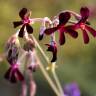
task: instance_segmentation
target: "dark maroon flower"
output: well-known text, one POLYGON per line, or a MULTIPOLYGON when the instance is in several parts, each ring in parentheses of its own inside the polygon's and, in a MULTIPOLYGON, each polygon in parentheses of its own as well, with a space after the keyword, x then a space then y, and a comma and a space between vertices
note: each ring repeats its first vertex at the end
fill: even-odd
POLYGON ((86 7, 82 7, 80 10, 81 19, 78 21, 79 22, 75 24, 73 28, 76 30, 77 29, 81 29, 83 33, 83 37, 84 41, 85 44, 89 43, 89 37, 87 33, 88 30, 93 36, 94 37, 96 37, 96 30, 95 30, 91 27, 89 26, 88 22, 88 18, 90 13, 88 8, 86 7))
POLYGON ((17 21, 13 22, 14 26, 14 28, 18 27, 18 26, 22 25, 22 26, 19 32, 19 37, 23 37, 24 36, 24 32, 25 26, 27 31, 30 35, 33 31, 33 29, 30 25, 31 21, 30 20, 30 11, 29 11, 25 8, 24 8, 20 10, 19 15, 21 19, 21 21, 17 21))
POLYGON ((60 13, 59 16, 59 25, 58 23, 57 27, 50 28, 45 30, 45 34, 50 35, 50 34, 55 32, 55 31, 59 30, 59 41, 60 45, 63 45, 65 42, 65 33, 64 35, 65 32, 70 34, 72 37, 77 38, 78 34, 78 33, 71 28, 70 27, 66 27, 65 25, 68 21, 70 18, 71 17, 69 12, 62 12, 64 13, 60 13))
POLYGON ((12 83, 16 83, 18 81, 23 81, 24 79, 23 75, 22 74, 19 70, 17 66, 17 64, 12 64, 12 65, 5 74, 4 78, 5 76, 5 80, 6 79, 10 81, 12 83))
POLYGON ((44 44, 48 46, 47 52, 48 51, 52 52, 53 56, 51 62, 55 62, 57 59, 57 49, 56 42, 55 41, 51 41, 51 44, 44 44))

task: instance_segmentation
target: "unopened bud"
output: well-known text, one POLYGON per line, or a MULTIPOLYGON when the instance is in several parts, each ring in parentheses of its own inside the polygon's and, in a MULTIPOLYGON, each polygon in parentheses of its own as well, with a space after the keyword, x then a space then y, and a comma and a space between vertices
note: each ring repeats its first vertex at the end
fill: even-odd
POLYGON ((20 45, 17 35, 16 34, 12 36, 8 39, 8 40, 5 46, 5 55, 7 60, 10 64, 15 63, 16 63, 16 62, 18 58, 20 45))

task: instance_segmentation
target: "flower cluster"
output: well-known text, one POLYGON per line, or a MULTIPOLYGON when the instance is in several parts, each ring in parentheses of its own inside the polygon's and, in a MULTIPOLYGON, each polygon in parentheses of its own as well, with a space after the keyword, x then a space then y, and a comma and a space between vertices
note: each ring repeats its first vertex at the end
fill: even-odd
MULTIPOLYGON (((10 65, 10 67, 6 73, 5 74, 5 78, 10 81, 10 82, 15 83, 18 81, 24 82, 25 79, 22 70, 20 70, 20 67, 23 66, 22 64, 26 65, 26 70, 33 72, 35 72, 40 62, 38 62, 38 57, 36 53, 36 48, 37 44, 34 38, 32 33, 34 32, 33 28, 32 28, 31 24, 34 24, 36 22, 40 22, 41 24, 39 35, 39 40, 43 40, 44 36, 50 35, 50 42, 44 45, 48 46, 47 47, 47 51, 52 52, 52 56, 53 56, 50 63, 52 63, 56 62, 57 58, 57 44, 55 37, 55 33, 58 32, 59 34, 59 43, 60 45, 64 45, 66 40, 64 39, 66 38, 65 35, 68 34, 72 37, 76 39, 78 36, 78 29, 80 29, 83 35, 84 43, 87 44, 89 43, 89 39, 88 32, 90 32, 94 38, 95 36, 96 38, 96 30, 91 27, 88 19, 90 15, 90 12, 88 8, 86 7, 82 7, 80 10, 80 14, 78 14, 74 12, 69 10, 63 11, 58 14, 55 16, 54 16, 52 20, 47 17, 41 18, 32 18, 31 20, 31 11, 26 8, 22 8, 19 13, 19 15, 21 19, 20 21, 15 21, 13 22, 14 28, 20 26, 20 29, 13 35, 9 38, 6 44, 5 49, 5 55, 6 59, 10 65), (20 42, 19 38, 25 39, 23 40, 25 41, 22 45, 20 42), (72 21, 72 15, 75 19, 75 21, 72 21), (23 64, 25 63, 27 63, 28 64, 23 64), (23 63, 22 62, 23 60, 23 63)), ((80 94, 79 89, 78 89, 76 84, 72 84, 74 85, 71 85, 71 90, 68 84, 64 89, 65 95, 63 96, 80 96, 80 94), (75 92, 74 90, 76 89, 77 91, 75 92), (72 95, 69 95, 70 94, 72 95), (76 95, 77 94, 79 95, 76 95)))
POLYGON ((59 33, 59 44, 62 45, 64 44, 66 40, 65 39, 65 34, 69 34, 71 37, 76 38, 78 37, 78 34, 77 30, 80 29, 81 29, 83 35, 84 43, 87 44, 89 43, 89 37, 87 32, 89 31, 93 36, 94 37, 96 37, 96 30, 91 27, 90 28, 90 24, 88 20, 88 19, 90 15, 90 12, 88 8, 86 7, 82 7, 80 10, 80 14, 78 14, 72 11, 67 10, 65 11, 60 12, 57 16, 53 16, 55 17, 51 20, 47 17, 42 18, 42 21, 41 18, 36 19, 32 19, 30 18, 31 12, 25 8, 23 8, 19 13, 20 18, 21 16, 21 21, 19 21, 13 22, 14 26, 14 28, 15 28, 20 25, 22 26, 20 30, 19 31, 19 35, 17 36, 22 37, 23 37, 25 33, 24 32, 25 28, 26 29, 28 34, 31 34, 33 31, 33 29, 30 24, 32 24, 36 21, 40 21, 42 22, 42 26, 40 27, 39 40, 42 40, 44 36, 44 34, 49 35, 50 35, 51 39, 50 44, 44 44, 48 46, 48 50, 46 50, 52 52, 53 56, 52 60, 51 61, 51 62, 55 62, 57 58, 57 45, 56 41, 54 37, 57 30, 59 33), (72 16, 77 20, 73 21, 71 19, 72 16))

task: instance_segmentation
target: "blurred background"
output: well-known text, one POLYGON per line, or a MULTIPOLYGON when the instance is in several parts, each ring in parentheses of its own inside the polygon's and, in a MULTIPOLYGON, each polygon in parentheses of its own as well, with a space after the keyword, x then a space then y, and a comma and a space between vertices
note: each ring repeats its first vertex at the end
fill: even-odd
MULTIPOLYGON (((89 32, 90 40, 89 44, 85 45, 83 42, 82 33, 80 30, 79 35, 79 36, 76 40, 66 35, 66 44, 58 48, 58 58, 57 62, 58 66, 57 71, 56 71, 59 77, 62 84, 62 87, 64 87, 64 84, 73 82, 77 82, 80 88, 82 95, 83 96, 96 96, 96 41, 89 32)), ((4 49, 5 43, 10 36, 15 33, 17 29, 14 29, 12 23, 13 21, 18 20, 20 19, 18 15, 19 10, 24 7, 28 8, 28 9, 32 10, 32 18, 37 17, 43 17, 47 16, 52 18, 54 16, 59 12, 63 10, 72 10, 79 13, 80 8, 83 6, 88 6, 91 10, 92 8, 90 22, 91 22, 91 26, 96 29, 96 8, 95 3, 96 5, 96 0, 0 0, 0 53, 3 53, 4 49)), ((7 62, 5 61, 1 63, 0 64, 0 96, 20 96, 21 89, 21 85, 20 83, 16 84, 11 84, 7 81, 3 77, 5 73, 9 66, 7 62)), ((34 78, 37 84, 37 92, 36 96, 55 96, 55 95, 39 69, 34 74, 34 78)), ((40 25, 41 24, 37 23, 33 25, 33 26, 35 30, 34 33, 35 36, 38 40, 38 36, 40 25)), ((41 41, 40 44, 44 49, 44 51, 46 51, 46 47, 44 45, 45 43, 49 43, 48 42, 49 37, 45 37, 44 40, 41 41)), ((42 59, 40 54, 39 54, 41 59, 44 65, 45 64, 46 66, 46 63, 43 58, 42 59)), ((58 33, 56 34, 57 38, 57 43, 58 41, 58 33)), ((50 57, 51 59, 51 54, 46 52, 50 57)))

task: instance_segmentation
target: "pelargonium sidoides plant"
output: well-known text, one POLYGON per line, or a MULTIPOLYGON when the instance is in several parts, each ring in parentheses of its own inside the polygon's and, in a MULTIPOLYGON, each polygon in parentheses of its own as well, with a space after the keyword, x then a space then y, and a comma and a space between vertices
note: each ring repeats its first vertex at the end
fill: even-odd
POLYGON ((96 38, 96 30, 94 30, 91 26, 90 28, 90 23, 88 19, 90 15, 90 12, 88 8, 86 7, 82 7, 80 10, 80 14, 78 14, 72 11, 68 10, 63 11, 58 14, 51 20, 51 19, 47 17, 41 18, 31 18, 31 11, 26 8, 22 8, 19 13, 19 15, 21 19, 20 21, 15 21, 13 22, 14 28, 21 26, 20 27, 15 34, 13 34, 8 40, 5 47, 5 53, 4 55, 10 66, 10 67, 5 74, 5 79, 12 83, 17 83, 17 81, 20 81, 22 85, 22 89, 21 96, 27 96, 27 86, 25 78, 24 73, 21 69, 22 64, 24 64, 24 68, 22 68, 27 70, 30 82, 30 96, 35 96, 36 94, 36 84, 33 78, 33 75, 37 68, 40 68, 43 74, 53 90, 56 95, 57 96, 80 96, 80 91, 78 85, 75 83, 65 85, 64 89, 63 89, 57 76, 55 70, 56 66, 57 54, 58 51, 55 35, 56 32, 59 32, 59 43, 58 45, 64 45, 65 41, 65 34, 69 34, 72 37, 76 39, 78 37, 78 33, 77 30, 80 29, 83 35, 83 39, 85 44, 87 44, 89 43, 89 39, 88 32, 90 32, 94 38, 95 36, 96 38), (39 41, 42 40, 43 40, 44 36, 50 35, 50 41, 48 44, 44 44, 47 46, 47 51, 51 52, 52 54, 52 59, 50 60, 41 47, 34 36, 33 33, 35 29, 33 29, 31 25, 35 23, 38 22, 40 22, 41 23, 39 36, 39 41), (36 52, 36 48, 38 48, 48 64, 49 65, 45 68, 43 64, 41 62, 36 52), (54 78, 55 82, 52 79, 48 73, 47 70, 51 70, 52 74, 54 78), (24 39, 24 44, 21 44, 19 38, 24 39), (72 22, 71 17, 75 17, 75 21, 73 21, 72 22))

